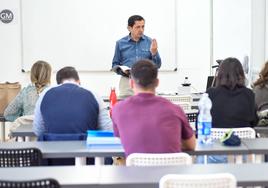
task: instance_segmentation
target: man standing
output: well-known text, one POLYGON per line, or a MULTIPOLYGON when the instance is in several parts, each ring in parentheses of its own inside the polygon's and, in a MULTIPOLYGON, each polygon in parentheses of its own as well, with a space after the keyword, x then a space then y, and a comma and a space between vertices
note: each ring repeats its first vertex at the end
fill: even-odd
POLYGON ((173 104, 164 98, 155 95, 155 89, 158 85, 159 81, 157 77, 158 71, 157 67, 149 60, 140 60, 132 66, 130 84, 135 94, 135 95, 128 98, 123 101, 121 101, 113 108, 112 117, 115 137, 116 136, 120 137, 126 156, 132 153, 171 153, 180 152, 184 149, 189 150, 194 150, 195 146, 195 136, 186 116, 182 109, 177 105, 173 104))
MULTIPOLYGON (((124 37, 116 42, 115 52, 112 64, 112 67, 119 65, 123 65, 131 68, 134 63, 141 59, 150 59, 156 64, 159 69, 161 65, 161 59, 158 52, 157 47, 157 43, 156 39, 152 39, 145 35, 144 34, 144 30, 145 22, 144 18, 138 15, 132 15, 128 20, 128 27, 129 35, 124 37)), ((120 80, 119 87, 121 97, 122 96, 129 96, 134 94, 128 83, 129 81, 128 77, 122 76, 120 80)))

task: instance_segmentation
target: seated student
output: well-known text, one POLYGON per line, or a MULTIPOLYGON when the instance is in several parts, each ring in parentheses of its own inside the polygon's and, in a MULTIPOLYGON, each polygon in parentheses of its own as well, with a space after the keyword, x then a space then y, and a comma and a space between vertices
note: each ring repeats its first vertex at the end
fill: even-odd
POLYGON ((259 74, 259 78, 253 83, 253 90, 255 94, 255 102, 257 106, 258 114, 260 119, 258 125, 268 125, 268 121, 267 116, 268 118, 268 113, 266 112, 264 112, 268 110, 268 60, 264 65, 262 69, 259 74))
MULTIPOLYGON (((245 87, 245 77, 243 69, 241 64, 238 59, 229 57, 223 60, 220 65, 218 71, 216 79, 216 87, 209 88, 207 91, 212 102, 211 114, 212 116, 212 128, 230 128, 251 127, 255 126, 257 122, 256 109, 255 104, 254 93, 249 89, 245 87)), ((227 156, 208 156, 208 163, 218 163, 227 162, 227 156)))
POLYGON ((194 150, 195 146, 195 136, 186 116, 182 109, 178 106, 163 98, 155 95, 155 90, 158 85, 159 81, 157 77, 158 73, 157 67, 150 60, 140 60, 132 66, 131 73, 130 85, 133 90, 135 95, 117 103, 113 109, 112 114, 112 118, 115 136, 120 137, 126 156, 132 153, 168 153, 181 152, 182 149, 189 150, 194 150))
POLYGON ((43 61, 38 61, 32 65, 30 73, 31 82, 32 83, 22 89, 15 98, 7 107, 4 112, 4 116, 7 121, 12 121, 16 120, 15 122, 11 124, 11 128, 9 129, 14 129, 16 128, 21 124, 29 122, 32 123, 35 105, 40 93, 47 87, 49 86, 51 77, 51 67, 47 62, 43 61))
MULTIPOLYGON (((77 71, 72 67, 65 67, 57 72, 56 77, 58 86, 50 88, 42 93, 36 104, 33 128, 34 133, 39 137, 39 140, 46 140, 43 136, 59 134, 58 138, 62 139, 62 134, 68 135, 71 138, 68 140, 73 140, 70 135, 86 134, 87 130, 105 129, 110 130, 112 129, 112 123, 107 110, 103 105, 103 101, 90 91, 80 87, 80 80, 77 71)), ((70 165, 74 164, 74 160, 57 161, 53 159, 52 165, 57 164, 57 165, 61 164, 70 165)), ((55 135, 54 138, 49 140, 58 140, 55 135)))
POLYGON ((47 90, 42 93, 36 104, 35 115, 33 130, 36 135, 40 136, 44 133, 86 133, 87 130, 105 129, 110 130, 112 129, 112 123, 107 111, 104 107, 102 100, 93 94, 92 92, 81 87, 79 77, 77 71, 72 67, 65 67, 57 72, 56 77, 58 85, 47 90))
POLYGON ((209 88, 207 91, 212 102, 212 107, 211 111, 212 119, 212 128, 231 128, 248 127, 252 127, 256 125, 257 120, 255 102, 254 93, 249 89, 245 87, 245 77, 243 69, 241 64, 238 59, 229 57, 223 60, 219 67, 218 72, 216 79, 216 87, 209 88))

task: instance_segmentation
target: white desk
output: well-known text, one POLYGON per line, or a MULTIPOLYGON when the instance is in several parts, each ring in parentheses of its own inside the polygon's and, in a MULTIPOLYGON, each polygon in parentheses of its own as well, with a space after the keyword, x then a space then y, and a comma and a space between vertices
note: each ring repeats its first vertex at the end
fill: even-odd
POLYGON ((198 174, 221 173, 232 173, 236 178, 239 186, 268 186, 268 164, 210 164, 206 165, 200 164, 198 165, 192 165, 184 166, 186 165, 166 167, 130 167, 108 166, 92 166, 74 167, 70 166, 52 167, 36 167, 14 168, 0 168, 0 177, 4 180, 30 180, 50 177, 58 180, 62 187, 75 188, 83 188, 87 187, 96 188, 137 188, 135 187, 144 188, 158 188, 158 185, 160 178, 167 174, 198 174))
POLYGON ((267 137, 268 133, 268 127, 266 126, 261 127, 263 126, 256 126, 258 127, 254 127, 254 131, 255 130, 257 134, 259 134, 264 137, 267 137))
MULTIPOLYGON (((97 157, 97 161, 96 165, 103 164, 103 157, 119 156, 124 157, 124 151, 122 146, 112 147, 107 146, 101 147, 86 147, 86 141, 49 141, 47 142, 8 142, 0 143, 0 148, 20 148, 35 147, 40 149, 43 154, 43 158, 76 158, 76 165, 85 165, 86 157, 97 157)), ((250 154, 248 149, 242 142, 241 146, 235 147, 231 147, 223 146, 220 142, 216 142, 210 145, 197 145, 196 151, 184 151, 192 155, 226 155, 230 154, 233 155, 240 154, 238 155, 245 154, 250 154)))
POLYGON ((16 137, 18 140, 18 138, 22 138, 23 141, 29 141, 30 139, 30 137, 36 137, 36 136, 33 131, 32 129, 32 125, 22 125, 18 127, 15 130, 11 130, 10 132, 10 136, 12 137, 16 137))

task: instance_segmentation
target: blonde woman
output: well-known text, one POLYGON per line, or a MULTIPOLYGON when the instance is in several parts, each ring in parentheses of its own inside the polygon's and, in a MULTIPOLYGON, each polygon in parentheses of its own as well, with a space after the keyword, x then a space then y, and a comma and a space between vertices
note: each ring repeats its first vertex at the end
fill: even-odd
MULTIPOLYGON (((39 96, 39 95, 44 89, 50 85, 51 73, 51 67, 47 62, 43 61, 38 61, 32 65, 30 76, 31 80, 31 84, 30 84, 22 89, 14 99, 7 107, 4 112, 4 116, 7 121, 13 121, 22 116, 26 117, 30 115, 31 116, 35 113, 34 112, 35 104, 39 96)), ((32 119, 30 116, 29 118, 32 119)))

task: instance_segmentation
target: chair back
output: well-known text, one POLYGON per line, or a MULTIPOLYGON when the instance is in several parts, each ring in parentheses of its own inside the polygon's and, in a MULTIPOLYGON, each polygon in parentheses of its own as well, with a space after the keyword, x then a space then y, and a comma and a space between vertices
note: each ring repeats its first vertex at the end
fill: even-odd
POLYGON ((177 165, 188 164, 192 164, 192 159, 190 155, 186 153, 180 152, 182 153, 134 153, 129 155, 126 160, 126 165, 129 166, 166 166, 177 165))
POLYGON ((184 111, 191 110, 192 102, 193 100, 191 95, 162 95, 162 97, 177 105, 181 107, 184 111))
POLYGON ((189 122, 192 123, 190 122, 196 123, 197 122, 198 112, 188 111, 185 112, 189 122))
POLYGON ((178 102, 180 103, 176 103, 176 105, 180 106, 184 111, 187 111, 191 110, 191 103, 187 102, 178 102))
POLYGON ((237 185, 236 179, 232 174, 228 173, 220 173, 218 174, 170 174, 163 176, 160 180, 159 184, 159 188, 190 188, 188 187, 195 188, 236 188, 236 183, 237 185))
POLYGON ((40 166, 42 162, 42 155, 41 151, 37 148, 18 148, 14 149, 0 149, 0 167, 19 167, 36 166, 40 166))
POLYGON ((55 133, 43 133, 40 137, 39 135, 38 141, 62 141, 79 140, 86 140, 87 136, 85 133, 79 133, 67 134, 63 133, 65 134, 55 133))
POLYGON ((191 104, 192 102, 192 96, 190 95, 164 95, 166 96, 161 96, 163 97, 170 101, 171 102, 175 104, 179 104, 184 102, 189 103, 191 104))
MULTIPOLYGON (((235 135, 236 135, 240 138, 252 138, 252 139, 256 138, 256 133, 254 129, 250 127, 245 127, 243 128, 232 128, 232 131, 233 129, 235 135)), ((218 139, 222 138, 224 134, 230 130, 229 128, 213 128, 212 127, 211 132, 212 139, 218 139)))
POLYGON ((60 188, 60 185, 58 181, 54 179, 49 178, 49 179, 32 180, 30 181, 16 181, 4 180, 0 180, 0 188, 60 188))

